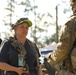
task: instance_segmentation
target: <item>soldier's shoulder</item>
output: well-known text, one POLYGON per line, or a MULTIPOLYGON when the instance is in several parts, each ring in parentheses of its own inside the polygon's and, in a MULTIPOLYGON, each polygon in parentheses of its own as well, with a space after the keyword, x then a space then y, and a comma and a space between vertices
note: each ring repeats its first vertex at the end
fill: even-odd
POLYGON ((76 18, 76 14, 71 16, 70 15, 70 20, 75 20, 76 18))
POLYGON ((66 21, 66 25, 68 23, 72 23, 76 22, 76 15, 73 15, 69 17, 67 23, 66 21))

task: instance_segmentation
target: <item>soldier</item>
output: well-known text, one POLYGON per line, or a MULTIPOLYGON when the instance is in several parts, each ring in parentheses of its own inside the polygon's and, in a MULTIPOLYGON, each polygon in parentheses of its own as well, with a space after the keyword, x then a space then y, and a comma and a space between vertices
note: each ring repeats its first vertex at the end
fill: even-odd
POLYGON ((55 51, 51 53, 48 59, 48 61, 52 67, 58 68, 57 69, 56 75, 76 75, 76 56, 75 58, 76 54, 76 48, 75 50, 73 49, 76 45, 75 43, 76 37, 76 0, 70 0, 70 4, 72 8, 73 14, 70 18, 64 25, 61 29, 59 39, 59 41, 55 50, 53 50, 55 51), (72 56, 74 56, 74 58, 72 61, 72 56), (74 62, 74 66, 73 64, 74 62))

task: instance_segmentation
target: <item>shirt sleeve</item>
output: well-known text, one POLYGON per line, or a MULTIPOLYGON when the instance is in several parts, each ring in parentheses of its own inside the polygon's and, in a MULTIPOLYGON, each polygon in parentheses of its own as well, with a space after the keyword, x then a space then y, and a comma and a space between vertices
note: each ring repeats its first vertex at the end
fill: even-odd
POLYGON ((8 58, 9 60, 8 56, 9 46, 8 42, 5 42, 2 47, 0 53, 0 62, 4 62, 8 63, 8 58))
POLYGON ((53 50, 55 51, 50 54, 48 62, 53 65, 55 65, 59 63, 64 59, 68 56, 67 55, 71 49, 76 37, 76 30, 75 32, 76 28, 76 25, 74 25, 74 20, 72 19, 68 21, 62 28, 60 32, 59 43, 58 41, 57 46, 55 50, 53 50))

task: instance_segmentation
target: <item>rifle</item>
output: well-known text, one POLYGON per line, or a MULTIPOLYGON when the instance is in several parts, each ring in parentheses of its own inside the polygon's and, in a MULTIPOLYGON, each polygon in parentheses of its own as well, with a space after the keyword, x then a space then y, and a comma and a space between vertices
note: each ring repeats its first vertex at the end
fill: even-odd
POLYGON ((44 58, 44 63, 45 67, 47 70, 49 74, 50 75, 55 75, 55 69, 52 67, 51 66, 47 61, 47 58, 44 58))

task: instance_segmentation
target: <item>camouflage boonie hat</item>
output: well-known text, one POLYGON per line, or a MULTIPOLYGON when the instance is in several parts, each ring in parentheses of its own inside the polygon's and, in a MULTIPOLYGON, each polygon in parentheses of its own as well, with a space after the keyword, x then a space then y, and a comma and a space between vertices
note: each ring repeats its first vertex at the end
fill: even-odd
POLYGON ((70 0, 70 6, 74 6, 75 3, 76 5, 76 0, 70 0))

